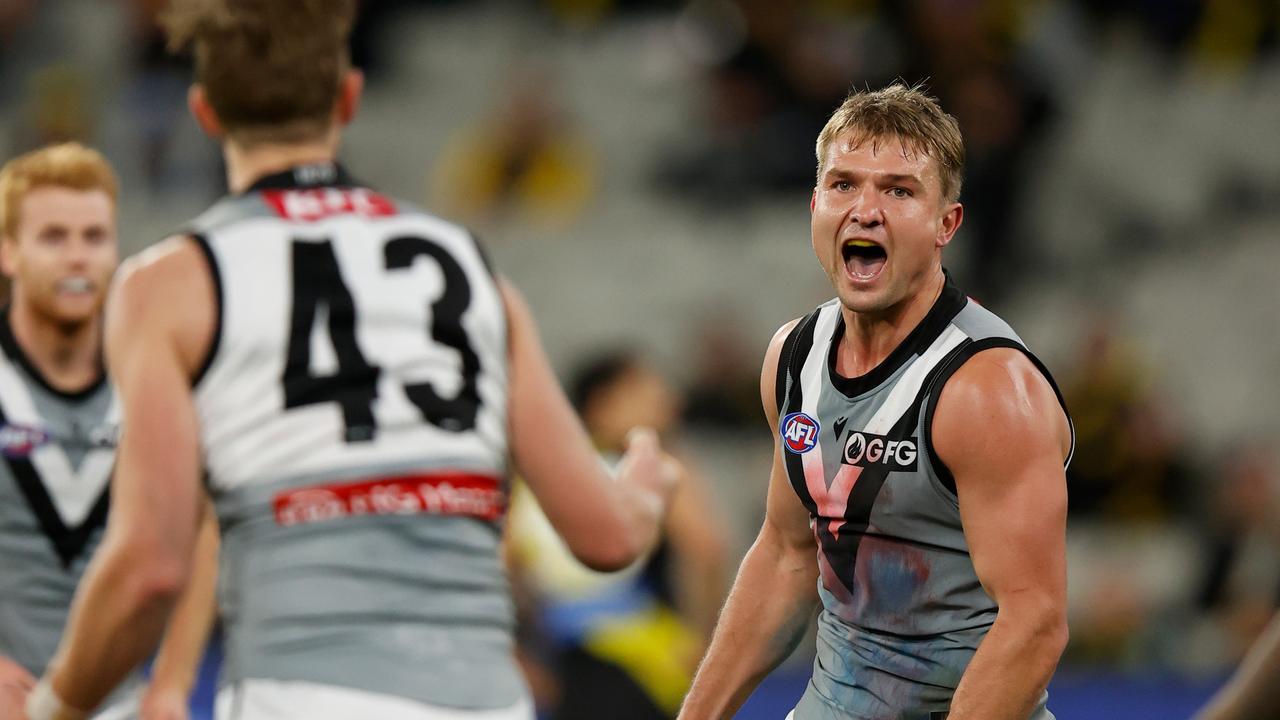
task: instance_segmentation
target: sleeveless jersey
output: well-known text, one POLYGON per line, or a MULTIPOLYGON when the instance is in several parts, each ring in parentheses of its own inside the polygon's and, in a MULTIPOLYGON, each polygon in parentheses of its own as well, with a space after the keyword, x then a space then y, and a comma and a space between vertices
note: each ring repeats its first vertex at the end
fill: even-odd
POLYGON ((85 390, 69 394, 51 387, 18 346, 10 326, 8 308, 0 311, 0 560, 0 652, 37 676, 43 673, 61 638, 75 590, 102 535, 107 517, 109 480, 114 464, 119 415, 114 392, 104 376, 85 390))
MULTIPOLYGON (((813 676, 794 714, 796 720, 821 720, 852 717, 868 720, 932 720, 945 717, 953 694, 968 663, 996 617, 997 606, 981 587, 972 563, 962 527, 953 479, 932 448, 929 431, 937 399, 946 381, 967 360, 984 349, 1007 347, 1023 351, 1053 385, 1048 372, 1004 321, 967 298, 948 277, 942 293, 924 319, 880 365, 859 378, 844 378, 835 372, 835 357, 845 329, 839 300, 829 301, 798 322, 784 342, 776 387, 784 462, 790 483, 809 513, 818 548, 820 611, 813 676)), ((1031 719, 1050 720, 1043 697, 1031 719)))
POLYGON ((513 612, 498 548, 506 495, 507 335, 499 287, 469 232, 355 183, 337 166, 315 164, 265 178, 244 194, 226 198, 193 223, 190 233, 206 254, 219 297, 217 334, 194 393, 206 469, 223 536, 219 600, 226 633, 224 683, 249 679, 300 680, 393 695, 434 705, 476 710, 512 706, 526 694, 512 655, 513 612))

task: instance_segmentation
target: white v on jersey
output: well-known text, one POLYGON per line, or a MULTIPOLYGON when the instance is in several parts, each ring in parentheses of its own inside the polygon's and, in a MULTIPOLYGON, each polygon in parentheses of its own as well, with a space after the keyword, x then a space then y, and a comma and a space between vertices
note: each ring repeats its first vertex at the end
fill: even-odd
MULTIPOLYGON (((60 642, 75 591, 101 539, 109 511, 108 487, 114 466, 119 425, 119 404, 105 374, 83 390, 68 392, 53 387, 19 345, 10 325, 10 309, 0 309, 0 653, 36 676, 44 673, 60 642)), ((135 673, 104 704, 97 718, 133 717, 141 675, 135 673)))
POLYGON ((207 255, 219 297, 218 331, 194 390, 205 462, 223 536, 220 604, 227 630, 225 683, 267 679, 342 686, 447 707, 481 710, 515 706, 526 694, 511 654, 512 609, 498 550, 506 493, 507 335, 499 289, 473 237, 463 229, 362 187, 333 165, 304 166, 261 180, 245 194, 224 199, 192 224, 190 232, 207 255))

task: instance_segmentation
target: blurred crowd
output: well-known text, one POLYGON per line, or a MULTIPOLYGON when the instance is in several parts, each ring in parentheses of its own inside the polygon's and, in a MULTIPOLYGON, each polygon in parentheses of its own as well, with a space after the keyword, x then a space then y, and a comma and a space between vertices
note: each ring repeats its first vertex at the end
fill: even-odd
MULTIPOLYGON (((496 13, 529 28, 518 62, 508 63, 487 111, 462 126, 434 128, 440 149, 425 177, 424 201, 445 214, 459 216, 499 242, 531 226, 571 236, 614 189, 616 150, 601 146, 582 108, 632 92, 627 86, 601 87, 588 101, 570 97, 553 49, 626 26, 661 27, 685 72, 693 77, 694 101, 676 121, 681 135, 625 149, 640 160, 636 192, 648 192, 665 211, 716 220, 780 197, 804 202, 813 181, 816 133, 850 87, 878 87, 896 79, 925 84, 959 120, 968 148, 963 236, 953 255, 967 289, 986 304, 1015 303, 1027 294, 1023 277, 1051 275, 1029 194, 1059 169, 1049 148, 1072 133, 1061 127, 1093 77, 1088 66, 1117 39, 1149 65, 1223 85, 1245 82, 1278 62, 1280 5, 1273 0, 803 0, 530 0, 480 3, 440 0, 366 0, 354 50, 374 89, 410 71, 387 38, 407 16, 473 12, 479 22, 496 13)), ((1183 399, 1187 376, 1170 377, 1167 358, 1138 341, 1133 318, 1107 311, 1080 311, 1073 332, 1050 359, 1076 422, 1078 445, 1069 474, 1072 542, 1072 640, 1066 663, 1213 672, 1236 660, 1280 601, 1280 468, 1267 430, 1203 443, 1183 399)), ((678 367, 658 357, 597 346, 561 365, 583 368, 571 385, 606 459, 616 453, 628 422, 655 423, 705 471, 656 557, 621 578, 600 579, 568 570, 537 529, 536 512, 513 514, 513 562, 527 621, 525 659, 543 704, 555 708, 571 683, 631 683, 661 717, 683 687, 744 543, 764 509, 725 496, 740 489, 760 499, 768 469, 760 462, 752 478, 724 478, 696 449, 717 442, 768 446, 759 406, 758 365, 765 341, 727 305, 661 319, 681 338, 678 367), (670 648, 675 664, 636 649, 670 648)), ((98 122, 105 98, 92 70, 62 56, 56 11, 89 3, 6 0, 0 3, 0 145, 6 156, 44 143, 72 139, 101 144, 118 136, 98 122)), ((180 141, 190 59, 167 52, 155 28, 162 0, 117 0, 126 30, 118 49, 127 68, 122 93, 137 154, 125 191, 156 197, 185 190, 206 199, 222 189, 213 148, 189 148, 180 141)), ((1186 250, 1165 244, 1158 212, 1118 213, 1125 263, 1186 250)), ((1215 189, 1232 212, 1264 214, 1280 193, 1280 175, 1234 174, 1215 189)), ((1193 382, 1213 383, 1211 367, 1193 382)))

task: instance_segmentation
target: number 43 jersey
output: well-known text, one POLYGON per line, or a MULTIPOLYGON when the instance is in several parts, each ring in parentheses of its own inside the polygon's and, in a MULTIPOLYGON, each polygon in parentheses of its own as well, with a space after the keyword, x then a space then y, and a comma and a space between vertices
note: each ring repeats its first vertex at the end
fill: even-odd
POLYGON ((224 683, 251 678, 317 682, 394 695, 446 707, 482 709, 512 706, 525 695, 512 658, 512 609, 497 549, 506 498, 507 335, 501 293, 473 237, 465 230, 356 184, 337 166, 315 164, 264 178, 243 195, 226 198, 193 223, 190 232, 207 256, 219 296, 218 329, 194 390, 205 463, 223 537, 219 599, 227 633, 224 683))

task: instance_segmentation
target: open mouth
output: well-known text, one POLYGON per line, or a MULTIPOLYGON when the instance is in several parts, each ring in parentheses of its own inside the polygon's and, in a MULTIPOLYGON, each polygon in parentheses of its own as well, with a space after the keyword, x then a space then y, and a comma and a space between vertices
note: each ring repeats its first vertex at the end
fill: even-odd
POLYGON ((858 280, 870 280, 875 278, 881 273, 887 261, 887 253, 881 245, 869 240, 854 239, 845 241, 841 248, 842 256, 846 269, 850 276, 858 280))
POLYGON ((62 280, 57 283, 57 288, 58 292, 66 294, 82 294, 91 292, 93 289, 93 285, 86 277, 70 277, 62 280))

